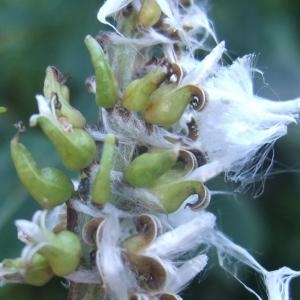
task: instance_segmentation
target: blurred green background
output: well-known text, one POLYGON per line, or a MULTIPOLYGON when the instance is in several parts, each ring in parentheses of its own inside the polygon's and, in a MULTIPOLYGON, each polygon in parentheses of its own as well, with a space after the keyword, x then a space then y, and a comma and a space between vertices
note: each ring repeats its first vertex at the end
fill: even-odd
MULTIPOLYGON (((92 71, 88 55, 82 41, 86 34, 96 35, 101 27, 95 17, 101 1, 23 0, 0 0, 0 106, 7 106, 9 111, 0 118, 0 258, 18 256, 22 247, 21 243, 17 241, 14 220, 18 218, 30 219, 33 213, 38 207, 28 195, 18 180, 9 157, 9 142, 15 131, 13 124, 21 119, 26 125, 31 114, 37 111, 34 96, 42 91, 45 68, 51 64, 72 76, 69 82, 73 104, 87 116, 89 123, 95 123, 97 119, 96 106, 91 96, 86 93, 84 80, 92 71)), ((209 209, 217 215, 219 227, 237 243, 249 250, 269 271, 284 265, 300 270, 300 162, 298 153, 300 149, 299 128, 297 124, 289 127, 289 135, 281 139, 275 146, 273 172, 265 182, 263 196, 253 199, 251 193, 232 196, 215 196, 209 209)), ((256 83, 257 94, 274 99, 290 99, 300 95, 300 24, 299 20, 300 6, 299 1, 277 0, 254 0, 250 1, 226 0, 207 1, 208 10, 220 40, 225 40, 230 56, 234 58, 249 53, 257 53, 256 66, 264 71, 266 83, 261 80, 256 83)), ((196 299, 208 300, 227 299, 255 299, 255 297, 244 290, 240 284, 220 269, 212 257, 208 268, 183 294, 185 300, 196 299)), ((45 287, 37 288, 10 285, 0 288, 0 299, 18 299, 23 300, 42 299, 57 300, 64 299, 66 291, 61 280, 54 280, 45 287)), ((61 166, 58 158, 44 136, 36 129, 29 129, 23 140, 40 164, 61 166)), ((234 190, 235 186, 227 182, 225 186, 220 178, 209 184, 212 189, 234 190)), ((292 285, 292 299, 300 299, 300 279, 295 279, 292 285)), ((247 282, 253 282, 263 291, 257 277, 249 277, 247 282)))

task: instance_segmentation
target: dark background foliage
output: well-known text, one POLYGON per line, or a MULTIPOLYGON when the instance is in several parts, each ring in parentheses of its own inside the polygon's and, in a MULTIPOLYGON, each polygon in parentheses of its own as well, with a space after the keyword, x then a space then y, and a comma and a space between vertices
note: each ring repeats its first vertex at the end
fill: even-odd
MULTIPOLYGON (((71 75, 70 83, 72 102, 85 114, 90 124, 97 120, 96 107, 92 97, 85 92, 84 80, 92 71, 88 55, 83 43, 84 36, 89 33, 95 35, 100 30, 100 25, 96 19, 96 14, 101 2, 97 0, 86 1, 78 0, 69 1, 57 0, 0 0, 0 105, 8 107, 9 111, 0 118, 0 258, 18 256, 23 245, 16 240, 16 231, 13 223, 16 218, 30 219, 33 213, 38 207, 29 196, 18 180, 9 157, 9 142, 15 131, 13 124, 21 119, 26 125, 31 114, 37 111, 34 95, 42 92, 43 79, 46 66, 52 64, 71 75)), ((289 135, 277 142, 274 149, 274 166, 264 185, 264 192, 259 198, 253 198, 253 192, 260 186, 253 186, 252 192, 241 194, 215 196, 209 209, 217 215, 219 227, 237 243, 249 250, 267 269, 271 270, 286 265, 294 269, 300 269, 300 177, 299 173, 300 163, 298 154, 300 147, 298 125, 290 125, 289 135)), ((300 95, 299 77, 300 79, 300 24, 298 20, 300 5, 298 1, 286 0, 257 0, 249 1, 229 0, 207 1, 208 10, 220 40, 225 40, 230 56, 234 58, 249 53, 257 53, 256 66, 264 72, 265 81, 259 80, 256 84, 256 92, 271 99, 290 99, 300 95)), ((218 267, 212 252, 208 269, 201 275, 183 295, 185 299, 256 299, 244 290, 240 284, 218 267)), ((66 291, 61 280, 55 280, 41 288, 10 285, 0 288, 0 299, 18 299, 22 300, 43 299, 63 299, 66 291)), ((37 129, 29 129, 23 140, 40 164, 61 166, 58 158, 49 142, 37 129)), ((211 189, 234 190, 235 186, 229 183, 224 184, 221 177, 210 183, 211 189)), ((295 279, 292 285, 293 299, 300 299, 300 279, 295 279)), ((249 275, 246 282, 256 284, 261 291, 262 287, 257 277, 249 275)))

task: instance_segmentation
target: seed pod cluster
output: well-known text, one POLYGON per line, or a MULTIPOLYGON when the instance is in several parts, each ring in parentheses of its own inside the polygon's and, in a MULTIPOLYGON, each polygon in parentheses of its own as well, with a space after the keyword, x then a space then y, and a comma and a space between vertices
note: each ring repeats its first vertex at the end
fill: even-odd
POLYGON ((134 159, 133 159, 124 170, 124 180, 132 186, 139 188, 145 188, 153 194, 159 201, 165 212, 170 213, 175 212, 190 195, 197 195, 198 199, 195 204, 187 204, 188 207, 195 210, 205 208, 208 204, 210 200, 210 196, 208 190, 201 182, 184 179, 184 176, 190 172, 195 167, 193 158, 187 151, 169 150, 161 150, 161 149, 141 154, 134 159))
MULTIPOLYGON (((114 74, 117 66, 111 65, 105 52, 105 39, 95 39, 88 35, 84 41, 90 55, 95 75, 88 80, 88 85, 100 109, 99 130, 89 129, 92 135, 86 130, 86 121, 81 112, 71 105, 69 88, 65 85, 65 78, 55 66, 49 66, 46 70, 46 77, 44 83, 43 96, 37 96, 39 113, 31 118, 30 125, 39 127, 54 146, 64 166, 70 170, 81 171, 81 180, 76 194, 71 180, 60 170, 53 168, 40 168, 24 145, 19 142, 19 134, 11 140, 11 156, 20 179, 29 192, 46 211, 67 201, 67 226, 82 235, 80 237, 65 228, 59 227, 48 228, 40 226, 36 241, 25 229, 25 242, 32 245, 27 258, 31 263, 30 268, 19 258, 6 262, 5 268, 13 267, 22 270, 24 275, 23 282, 35 285, 42 285, 54 276, 83 276, 74 273, 83 261, 85 266, 91 267, 91 273, 98 271, 95 278, 90 277, 84 280, 99 280, 104 293, 109 293, 111 272, 115 272, 114 267, 107 264, 117 262, 117 270, 130 272, 128 282, 133 278, 134 284, 127 289, 129 299, 141 299, 151 297, 156 299, 179 299, 178 296, 167 290, 171 272, 170 263, 161 254, 152 254, 150 249, 166 231, 173 231, 158 216, 175 212, 191 194, 197 197, 197 201, 185 205, 192 210, 204 209, 208 204, 210 199, 208 189, 200 181, 188 179, 188 174, 197 167, 197 161, 189 147, 181 140, 190 136, 179 133, 176 139, 171 133, 189 106, 198 112, 203 109, 205 102, 205 93, 201 88, 193 84, 182 84, 183 69, 175 63, 170 63, 166 57, 143 62, 139 70, 138 59, 132 67, 136 72, 121 83, 119 74, 114 74), (73 220, 69 213, 73 208, 76 213, 76 224, 71 224, 73 220), (135 139, 136 128, 131 128, 130 124, 144 131, 135 139), (122 228, 126 222, 131 223, 131 228, 122 228), (144 141, 142 135, 147 135, 144 141), (158 205, 152 205, 151 201, 158 205)), ((141 1, 140 5, 129 6, 120 17, 126 19, 131 10, 135 13, 134 18, 128 18, 127 31, 133 32, 133 28, 138 28, 140 34, 153 26, 159 26, 163 21, 163 9, 157 1, 141 1)), ((116 45, 117 53, 125 46, 116 45)), ((126 64, 121 68, 126 74, 126 64)))
MULTIPOLYGON (((123 95, 122 102, 123 106, 129 110, 135 112, 141 112, 142 116, 146 122, 155 125, 167 127, 177 123, 190 103, 195 110, 199 111, 203 109, 206 100, 204 91, 198 86, 190 84, 188 85, 178 86, 179 83, 167 82, 167 79, 173 74, 167 72, 161 67, 155 68, 144 76, 133 81, 128 85, 123 95)), ((176 74, 177 69, 174 64, 172 73, 176 74)))

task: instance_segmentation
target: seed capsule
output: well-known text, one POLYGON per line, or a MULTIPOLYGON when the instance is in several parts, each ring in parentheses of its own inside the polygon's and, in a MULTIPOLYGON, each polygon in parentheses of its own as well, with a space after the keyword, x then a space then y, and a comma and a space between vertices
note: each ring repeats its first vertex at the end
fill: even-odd
POLYGON ((70 91, 67 85, 63 84, 62 86, 61 84, 61 92, 64 100, 65 99, 69 104, 70 100, 70 91))
POLYGON ((136 278, 140 287, 147 291, 151 292, 155 292, 159 291, 163 289, 165 285, 167 277, 167 273, 164 266, 156 259, 149 256, 132 254, 127 253, 126 256, 131 265, 132 269, 136 275, 136 278))
POLYGON ((65 118, 73 127, 78 128, 82 128, 86 125, 86 121, 80 111, 71 106, 69 102, 69 92, 68 87, 60 83, 60 78, 61 76, 58 69, 52 66, 48 66, 46 70, 46 75, 44 83, 44 95, 54 103, 50 104, 55 108, 55 113, 58 118, 65 118))
MULTIPOLYGON (((149 123, 162 126, 170 126, 179 121, 187 106, 191 101, 195 101, 195 97, 200 99, 201 103, 205 101, 204 93, 201 89, 196 86, 192 85, 188 85, 178 88, 177 89, 175 84, 167 84, 162 86, 153 92, 150 98, 149 103, 143 113, 145 120, 149 123)), ((198 103, 197 107, 204 106, 198 103)))
POLYGON ((73 128, 71 131, 67 132, 56 121, 44 116, 38 116, 31 125, 32 127, 36 123, 38 124, 49 139, 54 145, 60 156, 64 165, 71 170, 78 170, 86 167, 92 162, 95 157, 96 153, 96 145, 94 141, 90 135, 84 130, 79 128, 73 128))
POLYGON ((196 204, 186 204, 194 210, 204 208, 208 205, 210 198, 209 193, 206 187, 201 183, 197 181, 193 181, 184 181, 155 186, 149 190, 154 193, 158 197, 166 212, 171 213, 177 210, 186 199, 190 196, 194 194, 198 194, 198 200, 196 204))
POLYGON ((8 110, 4 107, 0 106, 0 113, 3 113, 7 111, 8 110))
POLYGON ((70 198, 73 192, 73 185, 70 179, 61 171, 55 168, 46 168, 40 169, 31 154, 23 144, 19 143, 19 138, 17 134, 12 140, 10 146, 12 159, 19 178, 28 191, 32 196, 42 207, 47 208, 56 206, 63 203, 70 198))
POLYGON ((123 100, 123 106, 131 111, 143 111, 149 102, 150 95, 152 94, 167 77, 167 72, 166 68, 158 67, 147 74, 143 77, 135 80, 130 83, 126 89, 124 93, 123 100))
POLYGON ((138 22, 141 26, 146 27, 146 28, 154 25, 159 21, 161 14, 161 10, 159 5, 158 5, 156 0, 144 0, 140 12, 139 10, 138 18, 138 22))
POLYGON ((127 252, 136 254, 139 253, 149 246, 156 238, 158 234, 160 228, 159 227, 160 224, 153 215, 143 214, 139 216, 138 217, 136 221, 136 226, 137 234, 131 236, 125 240, 123 242, 123 246, 127 251, 127 252))
POLYGON ((132 161, 127 167, 124 172, 124 177, 127 182, 133 186, 138 187, 145 187, 150 186, 162 175, 167 171, 176 163, 177 159, 178 151, 174 150, 163 150, 150 153, 145 153, 139 156, 132 161))
POLYGON ((170 183, 181 180, 184 176, 188 175, 195 167, 197 163, 196 158, 191 152, 184 150, 180 150, 177 159, 176 164, 169 170, 159 177, 159 184, 163 184, 170 183))
POLYGON ((99 44, 92 36, 88 35, 84 41, 87 47, 90 54, 95 73, 96 79, 96 103, 100 106, 105 108, 109 108, 113 107, 116 103, 118 99, 118 95, 117 84, 112 70, 106 57, 104 52, 99 44))
POLYGON ((36 286, 41 286, 47 283, 54 275, 46 259, 40 254, 36 253, 33 256, 30 262, 26 262, 21 258, 9 259, 5 259, 1 264, 1 268, 4 272, 3 273, 7 272, 7 275, 4 275, 5 279, 9 281, 14 281, 14 276, 18 280, 22 276, 22 282, 28 284, 36 286))
POLYGON ((89 245, 94 246, 96 243, 96 233, 98 229, 98 227, 103 225, 104 221, 104 218, 100 217, 95 217, 90 220, 83 226, 82 233, 82 238, 85 243, 89 245))
POLYGON ((103 148, 101 157, 100 164, 98 171, 92 184, 92 189, 91 193, 93 202, 100 204, 105 204, 110 200, 111 196, 111 187, 110 180, 111 172, 113 165, 113 161, 116 139, 113 134, 108 134, 106 137, 103 148))
POLYGON ((60 276, 65 276, 73 272, 77 268, 79 264, 82 251, 80 242, 78 237, 72 232, 65 230, 55 234, 50 231, 44 232, 47 236, 47 242, 44 244, 46 245, 37 251, 46 258, 54 274, 60 276))

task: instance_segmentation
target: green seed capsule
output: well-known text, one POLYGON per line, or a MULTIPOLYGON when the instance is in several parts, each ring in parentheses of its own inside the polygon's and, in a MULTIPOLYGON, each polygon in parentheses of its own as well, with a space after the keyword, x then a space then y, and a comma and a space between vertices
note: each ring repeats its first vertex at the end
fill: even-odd
POLYGON ((3 113, 7 111, 8 110, 4 107, 0 106, 0 113, 3 113))
POLYGON ((123 100, 123 106, 131 111, 143 111, 149 102, 150 95, 152 94, 167 77, 167 72, 166 68, 159 67, 151 71, 142 78, 134 80, 129 84, 124 93, 123 100))
POLYGON ((154 186, 149 190, 154 193, 159 199, 162 205, 167 213, 171 213, 177 210, 186 199, 190 196, 194 194, 198 194, 199 201, 195 204, 190 204, 186 205, 194 209, 198 209, 203 208, 207 206, 209 202, 209 194, 206 187, 201 183, 197 181, 183 181, 161 185, 154 186))
POLYGON ((73 192, 73 185, 70 179, 61 171, 55 168, 46 168, 40 169, 36 162, 32 157, 31 154, 24 145, 18 142, 18 134, 12 140, 10 146, 12 159, 19 178, 28 191, 32 196, 42 207, 47 208, 56 206, 63 203, 70 198, 73 192))
POLYGON ((47 283, 51 279, 52 279, 54 275, 46 259, 40 254, 37 253, 33 255, 30 263, 25 263, 22 258, 9 259, 5 259, 2 263, 2 268, 12 272, 11 275, 8 275, 8 282, 10 278, 13 282, 13 276, 19 277, 22 276, 22 279, 25 284, 29 284, 35 286, 41 286, 47 283))
POLYGON ((54 275, 47 261, 43 256, 36 253, 33 257, 31 262, 29 266, 28 265, 24 276, 24 281, 25 283, 37 286, 41 286, 48 282, 54 275))
POLYGON ((113 161, 116 139, 113 134, 107 134, 102 151, 101 159, 100 161, 100 165, 94 180, 92 184, 92 188, 91 193, 93 202, 100 204, 105 204, 110 200, 111 196, 111 186, 110 184, 111 172, 113 165, 114 159, 113 161))
MULTIPOLYGON (((201 89, 197 87, 192 85, 188 85, 178 88, 173 84, 167 84, 169 85, 164 85, 159 88, 152 93, 149 103, 143 113, 145 120, 149 123, 162 126, 168 126, 172 125, 178 121, 181 117, 185 110, 188 104, 193 101, 195 97, 202 103, 205 101, 205 97, 204 93, 201 89)), ((203 103, 201 106, 203 108, 203 103)))
POLYGON ((78 266, 79 265, 82 251, 80 242, 78 237, 74 233, 70 231, 64 230, 55 235, 52 231, 47 231, 47 241, 45 246, 41 248, 38 252, 45 257, 51 268, 54 274, 60 276, 65 276, 75 271, 78 266))
POLYGON ((53 101, 53 105, 55 109, 56 116, 59 118, 65 118, 73 127, 78 128, 82 128, 86 125, 86 121, 84 117, 80 112, 80 111, 71 106, 69 102, 69 91, 67 87, 59 82, 59 78, 63 75, 59 75, 59 71, 53 66, 49 66, 46 70, 46 75, 44 83, 44 96, 53 101))
POLYGON ((106 57, 104 52, 99 44, 92 36, 88 35, 84 41, 87 47, 90 54, 95 73, 96 79, 96 103, 100 106, 105 108, 109 108, 113 107, 116 103, 118 99, 118 95, 117 84, 112 70, 106 57))
POLYGON ((85 130, 77 128, 73 128, 71 131, 67 132, 54 120, 44 116, 39 116, 36 121, 43 131, 54 145, 60 156, 64 165, 71 170, 78 170, 86 167, 92 162, 95 157, 96 153, 96 144, 92 138, 85 130))
POLYGON ((67 85, 63 84, 62 86, 61 84, 61 91, 62 95, 66 102, 67 101, 69 104, 70 100, 70 91, 67 85))
POLYGON ((171 168, 177 161, 178 151, 172 150, 163 150, 150 153, 145 153, 139 156, 132 161, 127 167, 124 172, 124 177, 127 182, 131 185, 137 187, 147 187, 152 185, 157 179, 171 168))
POLYGON ((158 5, 156 0, 144 0, 140 12, 139 10, 138 18, 138 22, 141 26, 145 27, 149 27, 154 25, 159 21, 161 14, 161 10, 159 5, 158 5))
POLYGON ((158 178, 157 182, 154 182, 154 185, 163 185, 172 183, 177 182, 182 180, 182 178, 189 174, 195 167, 196 162, 197 163, 196 159, 193 154, 188 151, 184 150, 180 150, 177 159, 176 163, 168 170, 158 178))

